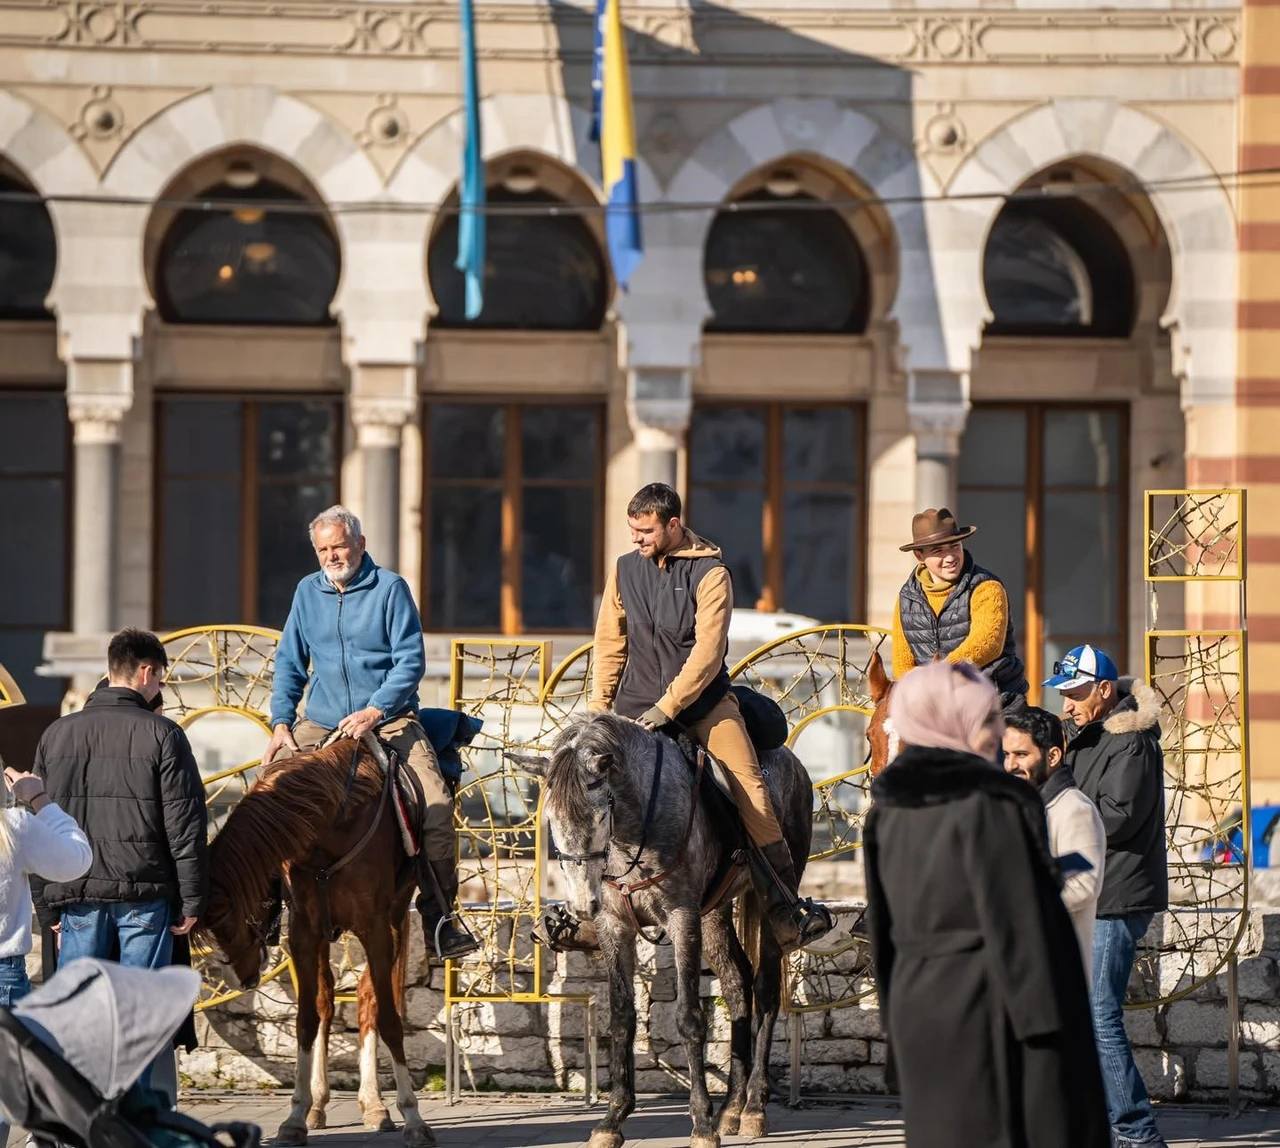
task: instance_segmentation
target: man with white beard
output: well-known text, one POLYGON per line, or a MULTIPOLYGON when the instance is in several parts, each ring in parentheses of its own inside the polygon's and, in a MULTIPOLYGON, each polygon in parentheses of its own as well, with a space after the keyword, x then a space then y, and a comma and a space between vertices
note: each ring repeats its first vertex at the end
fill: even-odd
POLYGON ((423 874, 422 894, 416 903, 422 918, 428 951, 453 960, 476 950, 480 943, 452 920, 458 885, 452 793, 442 775, 435 754, 418 719, 418 687, 426 667, 421 619, 406 582, 398 574, 378 566, 367 553, 358 518, 345 508, 335 505, 314 518, 308 531, 321 569, 299 582, 275 658, 270 718, 273 731, 263 762, 318 744, 333 730, 357 740, 373 729, 417 775, 425 798, 422 853, 431 872, 423 874), (305 715, 298 718, 298 706, 306 693, 305 715))

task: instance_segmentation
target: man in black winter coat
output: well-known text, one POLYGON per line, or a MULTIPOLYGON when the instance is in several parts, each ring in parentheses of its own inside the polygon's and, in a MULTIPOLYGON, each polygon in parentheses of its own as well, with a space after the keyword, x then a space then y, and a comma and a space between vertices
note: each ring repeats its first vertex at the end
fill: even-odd
POLYGON ((1092 1009, 1113 1140, 1119 1148, 1135 1145, 1165 1145, 1153 1116, 1148 1093, 1136 1067, 1123 1022, 1123 1003, 1139 943, 1156 913, 1168 907, 1168 885, 1163 762, 1158 702, 1153 689, 1138 680, 1120 680, 1115 664, 1103 651, 1087 645, 1072 650, 1055 668, 1055 675, 1043 683, 1062 692, 1065 715, 1075 727, 1064 757, 1080 789, 1098 808, 1106 833, 1107 851, 1093 939, 1092 1009))
POLYGON ((189 741, 179 725, 151 710, 169 659, 155 634, 128 628, 114 636, 108 648, 108 683, 93 692, 82 710, 58 719, 45 731, 38 746, 33 771, 44 779, 49 795, 83 827, 93 846, 94 862, 84 878, 62 883, 33 881, 33 893, 40 922, 60 931, 59 966, 81 957, 109 957, 118 945, 120 964, 156 968, 170 964, 174 935, 187 935, 204 909, 207 892, 207 818, 203 785, 189 741))

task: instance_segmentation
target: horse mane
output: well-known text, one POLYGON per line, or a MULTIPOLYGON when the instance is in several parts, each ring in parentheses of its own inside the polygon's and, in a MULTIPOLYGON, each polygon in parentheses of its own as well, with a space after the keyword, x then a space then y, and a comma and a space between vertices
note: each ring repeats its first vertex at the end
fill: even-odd
POLYGON ((633 724, 611 713, 603 713, 578 719, 570 723, 557 737, 546 773, 546 800, 550 809, 567 812, 584 809, 588 803, 587 772, 580 767, 582 757, 612 757, 618 761, 622 760, 627 728, 637 729, 633 724))
POLYGON ((378 799, 383 784, 381 767, 363 744, 354 748, 358 756, 356 772, 348 795, 347 780, 351 770, 353 748, 347 738, 327 747, 276 761, 265 767, 260 777, 234 808, 210 846, 210 876, 209 907, 199 931, 205 936, 221 934, 227 924, 258 920, 271 880, 284 864, 305 858, 334 824, 345 803, 353 811, 378 799))

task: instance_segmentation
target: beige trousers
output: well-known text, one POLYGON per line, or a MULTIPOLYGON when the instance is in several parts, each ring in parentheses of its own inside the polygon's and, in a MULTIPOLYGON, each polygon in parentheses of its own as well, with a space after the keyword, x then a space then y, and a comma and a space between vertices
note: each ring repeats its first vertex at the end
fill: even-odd
MULTIPOLYGON (((379 736, 396 751, 418 778, 425 798, 423 854, 432 861, 454 858, 456 845, 453 815, 453 800, 447 784, 440 771, 434 751, 418 721, 411 717, 402 717, 386 723, 378 731, 379 736)), ((298 721, 293 728, 294 737, 302 750, 319 744, 330 731, 305 718, 298 721)), ((285 747, 279 756, 291 755, 292 751, 285 747)))
POLYGON ((770 801, 754 748, 748 736, 736 697, 730 692, 701 720, 689 726, 689 731, 725 768, 729 776, 731 789, 749 837, 755 846, 764 847, 784 838, 770 801))

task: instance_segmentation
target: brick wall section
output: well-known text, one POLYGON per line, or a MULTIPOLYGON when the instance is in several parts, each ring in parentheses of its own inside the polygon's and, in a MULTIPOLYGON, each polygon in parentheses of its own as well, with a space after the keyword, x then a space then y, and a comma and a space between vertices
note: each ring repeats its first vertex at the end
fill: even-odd
MULTIPOLYGON (((1249 580, 1251 644, 1250 713, 1253 745, 1271 745, 1280 728, 1280 452, 1280 176, 1244 177, 1239 194, 1239 299, 1238 303, 1237 458, 1199 467, 1200 479, 1192 478, 1191 485, 1217 485, 1220 469, 1225 481, 1249 488, 1249 580)), ((1238 166, 1242 172, 1280 168, 1280 0, 1244 0, 1238 166)), ((1255 775, 1267 782, 1274 770, 1256 756, 1255 775)))

